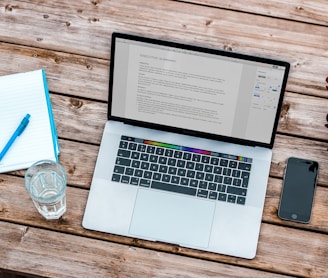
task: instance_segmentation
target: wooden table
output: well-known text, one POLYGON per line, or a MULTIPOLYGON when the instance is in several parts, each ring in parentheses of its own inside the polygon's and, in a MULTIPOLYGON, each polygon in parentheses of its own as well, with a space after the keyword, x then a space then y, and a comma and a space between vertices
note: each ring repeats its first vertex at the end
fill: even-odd
POLYGON ((326 116, 328 112, 328 92, 325 80, 328 74, 328 1, 324 0, 272 0, 226 1, 204 0, 168 1, 129 0, 28 0, 2 0, 0 4, 0 75, 26 71, 42 68, 46 70, 56 124, 62 151, 59 159, 68 172, 67 212, 59 221, 46 221, 37 213, 23 185, 24 170, 0 175, 0 268, 7 272, 24 273, 28 275, 54 277, 277 277, 328 277, 328 132, 326 116), (129 238, 85 230, 81 224, 106 116, 109 75, 110 39, 112 31, 126 32, 252 54, 283 59, 291 62, 291 70, 275 143, 257 255, 255 259, 248 260, 129 238), (279 220, 277 212, 286 160, 290 155, 317 160, 321 165, 311 224, 300 224, 279 220))

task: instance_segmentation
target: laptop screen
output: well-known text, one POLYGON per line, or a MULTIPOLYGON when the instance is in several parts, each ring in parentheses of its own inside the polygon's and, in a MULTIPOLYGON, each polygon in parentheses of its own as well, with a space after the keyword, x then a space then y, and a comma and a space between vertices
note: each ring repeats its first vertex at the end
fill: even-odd
POLYGON ((114 33, 112 45, 109 108, 109 118, 125 120, 150 127, 157 127, 200 136, 237 141, 243 143, 272 147, 275 133, 278 122, 278 117, 286 84, 289 64, 285 62, 193 46, 118 33, 114 33))

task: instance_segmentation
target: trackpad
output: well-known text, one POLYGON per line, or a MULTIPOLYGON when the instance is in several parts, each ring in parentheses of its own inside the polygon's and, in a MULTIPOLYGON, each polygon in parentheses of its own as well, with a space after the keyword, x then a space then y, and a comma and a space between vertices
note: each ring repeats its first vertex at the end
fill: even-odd
POLYGON ((200 199, 196 200, 187 196, 181 196, 169 193, 150 190, 139 189, 130 228, 130 234, 148 239, 161 241, 188 246, 202 247, 204 248, 208 246, 212 224, 215 207, 214 203, 207 200, 200 199))

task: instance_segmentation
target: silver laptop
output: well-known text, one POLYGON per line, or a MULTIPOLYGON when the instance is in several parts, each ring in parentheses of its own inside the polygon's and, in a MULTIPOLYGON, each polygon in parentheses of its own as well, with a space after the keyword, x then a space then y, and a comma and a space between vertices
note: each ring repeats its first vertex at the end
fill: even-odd
POLYGON ((108 120, 105 126, 83 221, 83 228, 153 241, 165 242, 191 248, 245 258, 255 258, 275 136, 290 64, 286 62, 211 49, 195 46, 119 33, 112 33, 108 120))

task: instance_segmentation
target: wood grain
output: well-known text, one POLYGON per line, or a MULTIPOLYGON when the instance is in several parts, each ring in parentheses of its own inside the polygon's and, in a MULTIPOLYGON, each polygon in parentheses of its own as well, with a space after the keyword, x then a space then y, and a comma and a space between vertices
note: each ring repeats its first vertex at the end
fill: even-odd
POLYGON ((67 206, 68 210, 60 220, 47 221, 40 216, 34 207, 24 187, 23 178, 25 170, 0 175, 0 269, 36 276, 51 277, 272 277, 328 277, 328 271, 326 265, 328 253, 328 135, 327 120, 328 94, 326 81, 328 65, 327 0, 275 0, 261 1, 257 0, 241 1, 189 0, 185 1, 163 0, 154 1, 138 0, 80 0, 76 1, 56 0, 12 0, 0 2, 0 75, 8 74, 42 68, 46 70, 55 120, 61 147, 60 161, 68 173, 67 206), (257 255, 254 260, 247 260, 159 243, 86 230, 81 225, 107 113, 110 53, 110 38, 113 31, 125 32, 195 44, 214 48, 282 59, 291 62, 291 69, 274 147, 257 255), (301 224, 280 220, 277 213, 286 161, 291 155, 317 160, 320 165, 318 185, 315 197, 311 224, 301 224))
POLYGON ((265 1, 251 0, 245 1, 241 0, 229 1, 203 0, 188 0, 188 2, 228 9, 250 13, 265 15, 272 17, 275 17, 316 24, 328 26, 328 20, 326 14, 327 9, 328 11, 328 5, 327 1, 323 0, 309 0, 305 1, 301 0, 293 0, 285 1, 275 0, 265 1))
POLYGON ((215 276, 234 277, 241 275, 244 277, 263 277, 282 278, 287 276, 270 273, 266 273, 262 271, 235 266, 231 266, 223 263, 214 262, 181 256, 177 256, 159 251, 155 252, 150 250, 98 240, 64 234, 60 236, 56 233, 26 226, 0 222, 0 247, 2 251, 0 254, 0 267, 5 267, 29 274, 50 277, 160 277, 211 277, 215 276), (30 265, 32 263, 35 271, 31 271, 30 265))
POLYGON ((21 1, 12 1, 10 9, 6 8, 4 2, 0 11, 2 18, 0 22, 0 40, 11 43, 31 46, 109 60, 110 49, 110 36, 113 31, 119 31, 174 40, 217 48, 276 58, 289 61, 292 65, 291 77, 287 90, 327 97, 325 86, 326 70, 328 66, 327 39, 325 26, 307 24, 286 19, 279 19, 253 14, 237 13, 232 11, 165 0, 157 1, 155 15, 153 4, 148 1, 103 1, 95 5, 86 0, 67 3, 63 0, 49 3, 43 6, 37 0, 27 2, 21 1))
MULTIPOLYGON (((50 231, 37 230, 27 249, 28 254, 23 251, 21 245, 17 244, 8 231, 2 231, 0 241, 3 246, 2 250, 9 250, 1 255, 4 259, 0 260, 0 267, 7 268, 5 264, 12 252, 18 247, 17 256, 22 256, 21 261, 29 254, 29 262, 34 256, 40 256, 44 249, 50 250, 54 248, 58 252, 50 252, 45 259, 49 259, 55 263, 66 265, 70 263, 67 254, 62 260, 58 258, 66 252, 80 253, 78 259, 74 257, 76 271, 80 271, 82 266, 91 254, 83 254, 85 249, 92 250, 92 264, 96 264, 99 272, 102 268, 102 257, 111 257, 111 252, 117 252, 123 246, 110 246, 110 241, 132 246, 153 249, 159 251, 171 252, 183 255, 219 262, 234 262, 241 266, 278 272, 290 275, 296 275, 312 277, 323 277, 326 273, 325 259, 328 249, 328 235, 268 224, 262 224, 257 256, 254 260, 246 260, 226 257, 221 255, 168 245, 90 231, 82 228, 81 224, 88 191, 69 187, 67 191, 67 212, 60 220, 52 221, 46 221, 38 214, 22 184, 22 178, 13 177, 5 174, 0 183, 0 187, 4 189, 0 205, 0 219, 20 224, 61 232, 60 238, 50 231), (109 246, 101 251, 87 246, 99 246, 109 246), (102 241, 90 243, 86 237, 91 237, 102 241), (3 233, 10 235, 11 240, 7 240, 3 233), (78 235, 80 237, 72 237, 63 233, 78 235), (41 234, 41 244, 37 241, 41 234), (20 196, 15 199, 11 196, 20 196), (64 246, 66 248, 58 248, 64 246)), ((322 226, 322 220, 314 218, 309 226, 294 223, 294 228, 315 229, 319 223, 321 231, 328 230, 327 220, 322 226)), ((325 211, 328 207, 327 201, 318 197, 315 210, 325 211)), ((24 234, 34 229, 26 227, 21 232, 21 237, 16 240, 23 243, 27 240, 24 234)), ((175 267, 179 274, 191 270, 192 260, 182 269, 175 267)), ((277 217, 268 211, 264 215, 270 219, 265 219, 266 223, 277 217)), ((28 271, 27 262, 21 262, 21 267, 25 265, 26 269, 19 269, 15 266, 16 271, 28 271)), ((145 264, 152 263, 153 256, 142 260, 145 264)), ((269 187, 276 187, 278 182, 270 180, 269 187)), ((320 188, 317 194, 326 193, 327 189, 320 188)), ((272 191, 277 189, 270 189, 268 198, 272 198, 272 191)), ((183 257, 175 257, 176 262, 179 263, 183 257)), ((38 266, 38 269, 42 268, 42 260, 38 266)), ((203 270, 194 269, 199 274, 203 270)), ((1 221, 0 221, 0 225, 8 225, 1 221)), ((275 202, 278 196, 274 196, 275 202)), ((211 274, 213 274, 211 268, 209 268, 211 274)), ((132 258, 128 255, 127 260, 132 258)), ((50 274, 56 272, 52 270, 50 274)), ((208 263, 204 261, 204 265, 208 263)))

